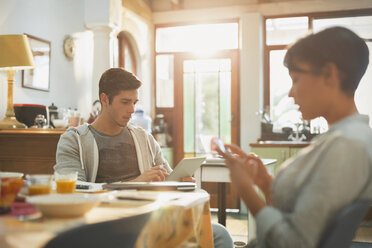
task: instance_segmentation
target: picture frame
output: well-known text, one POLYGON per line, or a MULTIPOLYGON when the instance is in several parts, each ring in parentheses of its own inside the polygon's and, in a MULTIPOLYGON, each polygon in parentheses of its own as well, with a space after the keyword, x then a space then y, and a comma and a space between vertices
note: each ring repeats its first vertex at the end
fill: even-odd
POLYGON ((44 91, 49 91, 50 72, 51 50, 51 42, 25 33, 29 41, 33 56, 34 60, 35 67, 32 69, 22 70, 22 87, 27 88, 44 91))

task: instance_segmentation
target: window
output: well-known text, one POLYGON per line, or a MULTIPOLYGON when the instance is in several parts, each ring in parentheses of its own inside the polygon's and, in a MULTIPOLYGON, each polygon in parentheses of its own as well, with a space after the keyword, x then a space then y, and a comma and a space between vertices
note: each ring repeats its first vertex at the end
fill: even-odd
MULTIPOLYGON (((297 109, 292 100, 287 96, 292 83, 287 70, 283 65, 283 61, 286 51, 286 47, 301 37, 305 36, 309 32, 317 32, 323 29, 333 26, 343 26, 350 29, 366 40, 368 46, 372 48, 372 10, 368 10, 361 13, 354 12, 346 14, 330 13, 327 17, 323 14, 312 14, 295 17, 284 17, 266 18, 265 23, 266 28, 265 53, 265 70, 264 105, 270 107, 270 116, 273 123, 275 132, 280 132, 282 127, 288 126, 294 129, 296 123, 301 122, 301 114, 297 109)), ((365 75, 362 79, 355 98, 357 106, 361 113, 369 114, 372 118, 372 111, 369 107, 372 103, 366 94, 372 91, 372 86, 366 82, 372 82, 372 68, 369 66, 365 75)), ((317 118, 316 120, 312 120, 310 124, 312 133, 324 132, 328 129, 326 121, 322 118, 317 118)), ((370 124, 372 127, 372 120, 370 124)))
POLYGON ((302 122, 301 117, 301 113, 297 110, 297 106, 294 104, 293 99, 288 97, 288 93, 292 83, 287 70, 283 65, 283 60, 286 53, 288 44, 295 42, 299 38, 304 36, 308 33, 309 27, 309 18, 306 16, 299 16, 301 17, 275 18, 266 19, 265 23, 266 29, 266 51, 268 59, 267 64, 267 74, 265 85, 268 85, 265 89, 265 96, 267 96, 265 100, 265 106, 269 106, 270 112, 270 118, 274 125, 273 128, 275 132, 281 132, 282 127, 292 127, 295 131, 296 124, 302 122))
POLYGON ((164 114, 172 137, 172 144, 167 144, 174 148, 175 161, 179 161, 182 157, 197 156, 210 152, 211 138, 218 136, 226 142, 238 143, 239 132, 238 93, 238 59, 239 37, 239 27, 237 19, 221 23, 160 27, 156 27, 155 47, 156 79, 155 84, 156 114, 164 114))
POLYGON ((226 49, 238 49, 238 23, 234 22, 235 23, 226 23, 204 24, 182 26, 158 28, 156 30, 156 53, 167 52, 193 52, 193 53, 219 50, 226 49))
POLYGON ((273 19, 266 19, 266 45, 286 45, 294 42, 299 38, 304 36, 308 31, 308 22, 309 18, 304 16, 300 17, 281 18, 273 19))
POLYGON ((167 107, 171 108, 174 107, 174 93, 173 95, 174 89, 174 55, 170 54, 165 55, 160 55, 156 56, 156 99, 157 107, 167 107))
POLYGON ((217 51, 223 50, 234 49, 238 48, 238 22, 230 22, 228 23, 223 23, 205 24, 165 27, 160 27, 156 29, 156 107, 171 108, 174 106, 174 97, 173 86, 174 74, 173 76, 174 53, 183 53, 187 52, 200 55, 212 54, 217 51))

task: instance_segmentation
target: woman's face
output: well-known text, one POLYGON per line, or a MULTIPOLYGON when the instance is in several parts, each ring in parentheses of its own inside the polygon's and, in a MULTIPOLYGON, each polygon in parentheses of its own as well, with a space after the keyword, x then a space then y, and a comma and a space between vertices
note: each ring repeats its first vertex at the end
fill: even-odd
POLYGON ((288 96, 294 98, 294 102, 299 106, 299 111, 301 111, 303 119, 308 120, 313 119, 320 116, 324 116, 327 106, 326 100, 328 100, 326 96, 327 92, 325 78, 323 73, 316 73, 312 67, 307 63, 296 63, 296 70, 289 71, 289 74, 292 79, 292 86, 289 92, 288 96))

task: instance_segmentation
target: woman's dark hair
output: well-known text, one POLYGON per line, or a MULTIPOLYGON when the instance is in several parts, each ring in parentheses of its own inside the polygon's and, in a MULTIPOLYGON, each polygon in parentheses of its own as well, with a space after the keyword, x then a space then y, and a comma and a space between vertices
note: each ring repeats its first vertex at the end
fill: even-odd
POLYGON ((142 84, 140 80, 136 76, 130 72, 122 68, 112 68, 105 71, 102 75, 99 82, 99 94, 104 93, 108 96, 110 104, 114 96, 118 95, 120 91, 127 90, 135 90, 139 88, 142 84))
POLYGON ((332 27, 314 34, 309 35, 299 40, 289 47, 284 59, 284 65, 291 71, 300 71, 296 65, 300 62, 305 62, 311 65, 314 73, 320 73, 323 67, 330 62, 334 63, 337 67, 340 73, 341 89, 348 95, 353 96, 358 85, 365 72, 369 62, 369 51, 365 41, 353 32, 348 29, 341 27, 332 27))

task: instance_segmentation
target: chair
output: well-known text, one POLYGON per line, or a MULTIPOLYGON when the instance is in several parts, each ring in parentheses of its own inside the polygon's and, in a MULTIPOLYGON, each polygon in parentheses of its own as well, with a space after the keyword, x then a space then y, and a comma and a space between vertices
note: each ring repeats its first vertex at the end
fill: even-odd
POLYGON ((128 248, 134 247, 137 238, 150 216, 152 212, 139 215, 123 218, 116 220, 84 225, 65 231, 58 235, 47 243, 43 248, 82 248, 80 247, 99 248, 105 247, 114 248, 128 248))
POLYGON ((362 201, 357 201, 346 207, 332 219, 331 223, 327 226, 321 238, 319 243, 318 248, 350 248, 357 229, 358 229, 359 225, 363 218, 366 214, 370 206, 371 202, 370 200, 360 200, 362 201))

